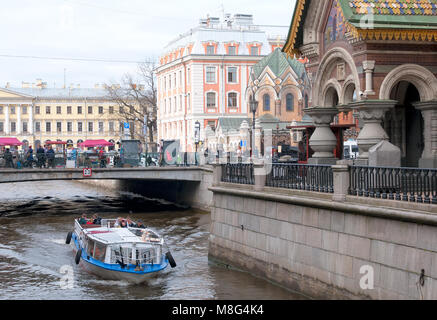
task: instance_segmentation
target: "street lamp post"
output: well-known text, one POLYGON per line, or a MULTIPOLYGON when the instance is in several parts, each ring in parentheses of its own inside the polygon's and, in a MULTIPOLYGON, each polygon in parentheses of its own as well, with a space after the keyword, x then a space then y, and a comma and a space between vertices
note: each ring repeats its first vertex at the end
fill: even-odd
POLYGON ((252 127, 252 131, 250 137, 250 156, 252 160, 253 154, 253 136, 255 133, 255 123, 256 113, 258 106, 259 102, 255 100, 255 95, 254 92, 250 98, 250 111, 252 112, 253 116, 252 127))
POLYGON ((196 167, 198 165, 197 161, 197 157, 198 147, 200 140, 200 125, 199 121, 196 121, 195 126, 195 147, 196 145, 195 154, 195 163, 196 167))

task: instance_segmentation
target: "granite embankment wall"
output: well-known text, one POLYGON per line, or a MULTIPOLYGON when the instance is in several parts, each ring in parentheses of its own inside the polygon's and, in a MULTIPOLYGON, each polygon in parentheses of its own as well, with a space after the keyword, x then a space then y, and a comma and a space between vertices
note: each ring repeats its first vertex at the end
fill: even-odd
POLYGON ((210 257, 214 259, 270 280, 287 288, 315 298, 340 299, 360 298, 377 299, 437 299, 437 231, 436 206, 405 203, 387 200, 365 199, 349 196, 343 201, 333 201, 332 195, 312 192, 265 188, 261 191, 249 186, 219 183, 210 188, 214 193, 212 209, 210 245, 210 257), (419 283, 423 269, 425 273, 423 287, 419 283), (373 289, 368 289, 372 282, 373 270, 373 289), (364 290, 360 285, 361 281, 365 285, 364 290))

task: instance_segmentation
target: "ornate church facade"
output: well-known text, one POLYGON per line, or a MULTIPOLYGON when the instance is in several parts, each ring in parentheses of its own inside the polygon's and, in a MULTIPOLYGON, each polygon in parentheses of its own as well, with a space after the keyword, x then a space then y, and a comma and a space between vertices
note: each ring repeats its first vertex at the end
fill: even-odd
POLYGON ((287 41, 283 51, 291 56, 295 54, 308 59, 307 69, 312 88, 308 103, 313 106, 304 110, 315 121, 316 129, 309 143, 314 151, 313 163, 332 163, 336 160, 332 152, 337 142, 329 126, 338 114, 349 115, 353 112, 359 117, 362 126, 357 139, 360 152, 360 160, 363 164, 437 168, 437 0, 418 0, 414 1, 400 0, 297 0, 294 14, 287 41), (374 163, 372 153, 382 143, 397 155, 374 163))

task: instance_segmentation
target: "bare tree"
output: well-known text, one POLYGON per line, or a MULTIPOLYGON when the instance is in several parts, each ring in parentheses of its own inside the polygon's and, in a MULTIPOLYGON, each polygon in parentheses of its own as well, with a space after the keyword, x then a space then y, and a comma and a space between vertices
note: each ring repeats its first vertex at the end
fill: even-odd
POLYGON ((111 100, 118 105, 118 109, 113 111, 119 116, 122 121, 127 122, 131 124, 130 129, 131 138, 140 140, 145 145, 154 144, 157 130, 157 94, 156 79, 154 74, 155 64, 146 62, 138 66, 138 79, 135 79, 131 74, 127 74, 123 77, 121 85, 112 84, 104 86, 111 100), (148 128, 146 134, 144 128, 148 128))

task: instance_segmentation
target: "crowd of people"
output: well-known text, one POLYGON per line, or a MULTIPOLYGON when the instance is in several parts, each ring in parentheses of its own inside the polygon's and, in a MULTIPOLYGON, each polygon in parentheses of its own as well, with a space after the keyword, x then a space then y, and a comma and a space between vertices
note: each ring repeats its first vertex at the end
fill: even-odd
MULTIPOLYGON (((130 217, 124 218, 120 217, 119 216, 114 224, 115 229, 116 228, 137 228, 144 229, 147 227, 140 221, 134 222, 130 217)), ((95 214, 89 219, 86 214, 82 214, 81 218, 79 220, 79 224, 84 225, 101 225, 102 218, 95 214)))

